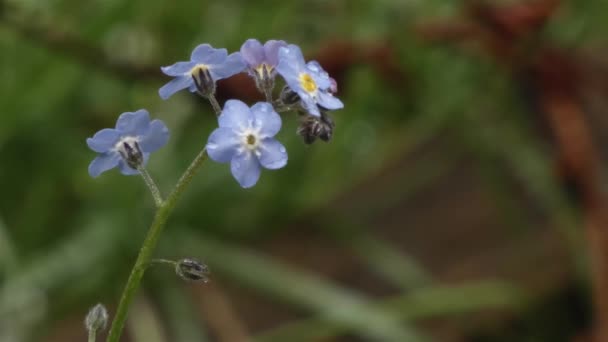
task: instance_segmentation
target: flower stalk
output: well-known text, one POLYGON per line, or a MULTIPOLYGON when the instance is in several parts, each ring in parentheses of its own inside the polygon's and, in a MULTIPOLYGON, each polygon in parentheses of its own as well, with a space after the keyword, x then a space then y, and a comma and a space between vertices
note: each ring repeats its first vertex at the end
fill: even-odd
POLYGON ((153 179, 143 164, 137 168, 145 183, 149 189, 151 193, 157 208, 161 206, 163 203, 163 201, 161 193, 153 179))
POLYGON ((113 321, 108 335, 107 342, 118 342, 125 324, 129 308, 132 303, 140 284, 146 269, 150 261, 166 222, 171 214, 177 202, 203 163, 207 158, 207 154, 204 148, 194 159, 182 176, 171 193, 167 198, 157 209, 152 223, 137 257, 135 264, 128 279, 124 289, 113 321))

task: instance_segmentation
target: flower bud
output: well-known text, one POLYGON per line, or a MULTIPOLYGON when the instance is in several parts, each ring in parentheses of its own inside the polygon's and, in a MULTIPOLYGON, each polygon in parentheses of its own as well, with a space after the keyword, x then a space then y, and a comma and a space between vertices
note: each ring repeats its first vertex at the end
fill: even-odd
POLYGON ((207 266, 203 263, 193 259, 187 258, 179 260, 176 264, 175 269, 176 274, 184 280, 196 282, 201 281, 205 284, 209 280, 208 276, 210 272, 207 266))
POLYGON ((288 86, 284 86, 281 92, 279 97, 283 104, 289 106, 297 104, 300 100, 300 99, 299 95, 295 92, 288 86))
POLYGON ((106 309, 103 304, 98 304, 90 309, 85 319, 85 326, 87 331, 95 333, 99 331, 103 331, 106 328, 108 320, 108 314, 106 309))
POLYGON ((311 144, 318 138, 319 138, 327 143, 331 139, 335 125, 332 119, 325 111, 321 111, 321 116, 319 117, 314 116, 310 115, 305 116, 297 130, 297 134, 301 136, 306 144, 311 144))

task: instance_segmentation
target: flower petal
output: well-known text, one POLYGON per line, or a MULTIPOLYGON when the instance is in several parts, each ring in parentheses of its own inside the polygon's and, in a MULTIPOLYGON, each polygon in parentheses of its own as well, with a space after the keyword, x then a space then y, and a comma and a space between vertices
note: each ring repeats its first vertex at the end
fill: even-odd
POLYGON ((287 47, 283 47, 279 48, 279 58, 278 63, 276 68, 278 73, 286 80, 290 87, 294 86, 300 82, 297 82, 299 74, 306 67, 305 62, 300 48, 292 44, 287 47), (296 82, 295 85, 291 83, 296 82))
POLYGON ((240 50, 243 59, 249 68, 254 68, 261 64, 265 61, 264 54, 264 48, 258 40, 254 39, 248 39, 242 46, 240 50))
POLYGON ((320 117, 320 113, 316 103, 315 99, 306 93, 298 92, 298 95, 299 93, 301 99, 301 103, 305 109, 306 109, 309 114, 318 117, 320 117))
POLYGON ((117 166, 121 159, 120 155, 116 152, 111 152, 109 153, 104 153, 97 156, 90 164, 88 168, 88 173, 89 171, 90 176, 95 178, 99 176, 100 174, 117 166))
POLYGON ((239 100, 231 99, 226 102, 222 111, 218 119, 219 127, 231 128, 236 131, 240 131, 249 126, 249 122, 251 118, 251 115, 249 107, 246 104, 239 100))
POLYGON ((171 76, 181 76, 185 74, 190 72, 192 68, 197 64, 193 62, 178 62, 170 66, 161 67, 161 71, 165 74, 171 76))
POLYGON ((317 61, 311 61, 307 63, 306 67, 310 72, 315 82, 317 87, 322 90, 328 90, 331 85, 331 81, 329 75, 321 66, 317 61))
POLYGON ((227 49, 214 49, 211 45, 207 44, 201 44, 194 49, 191 55, 191 61, 201 64, 205 64, 209 65, 222 63, 226 59, 227 53, 227 49))
POLYGON ((282 121, 280 115, 276 113, 272 105, 266 102, 259 102, 252 106, 250 110, 253 116, 253 126, 256 128, 260 128, 260 132, 263 137, 272 137, 276 135, 281 129, 282 121))
POLYGON ((191 76, 178 76, 169 82, 159 89, 159 95, 162 99, 166 100, 175 93, 181 90, 189 87, 194 84, 194 82, 191 76))
POLYGON ((259 149, 260 153, 259 160, 262 166, 268 169, 278 169, 284 167, 287 163, 288 157, 287 152, 285 148, 281 143, 276 140, 272 138, 267 138, 262 140, 259 149))
POLYGON ((145 134, 148 129, 148 126, 150 122, 149 114, 146 109, 141 109, 135 112, 126 112, 121 114, 118 119, 116 125, 116 130, 125 135, 131 135, 136 136, 145 134))
POLYGON ((328 93, 321 91, 318 94, 318 104, 323 107, 330 110, 340 109, 344 107, 344 104, 336 97, 328 93))
POLYGON ((269 40, 264 44, 264 48, 265 60, 269 65, 274 67, 278 64, 279 58, 279 49, 282 47, 287 47, 287 45, 284 41, 280 40, 269 40))
POLYGON ((234 177, 243 188, 249 188, 255 185, 260 177, 261 169, 260 163, 253 153, 249 151, 244 151, 241 153, 235 154, 231 162, 231 171, 234 177))
POLYGON ((224 128, 220 127, 220 128, 215 129, 209 137, 206 147, 209 157, 213 160, 220 163, 226 163, 231 161, 236 153, 240 143, 238 137, 231 128, 224 128))
POLYGON ((244 61, 240 52, 235 52, 230 55, 220 64, 212 65, 209 70, 212 75, 214 80, 218 80, 230 77, 241 72, 245 70, 246 66, 244 61))
POLYGON ((91 150, 99 153, 103 153, 108 151, 113 148, 120 138, 120 132, 114 129, 102 129, 95 134, 92 138, 87 138, 87 144, 91 150))
POLYGON ((169 137, 169 131, 166 125, 160 120, 157 119, 150 122, 148 126, 148 130, 140 140, 139 143, 142 152, 146 152, 150 153, 155 151, 159 149, 165 145, 168 141, 169 137))

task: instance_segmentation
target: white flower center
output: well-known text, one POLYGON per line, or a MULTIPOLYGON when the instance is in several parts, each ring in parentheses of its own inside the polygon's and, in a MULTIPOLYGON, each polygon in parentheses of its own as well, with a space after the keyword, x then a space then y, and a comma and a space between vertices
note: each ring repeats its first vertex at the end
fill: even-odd
POLYGON ((256 152, 260 146, 261 140, 259 129, 247 128, 240 133, 241 143, 242 148, 249 151, 256 152))
POLYGON ((125 144, 129 145, 130 146, 135 146, 136 143, 139 143, 139 137, 135 136, 125 136, 127 137, 123 137, 115 144, 114 148, 114 152, 115 151, 127 154, 127 152, 125 148, 125 144))

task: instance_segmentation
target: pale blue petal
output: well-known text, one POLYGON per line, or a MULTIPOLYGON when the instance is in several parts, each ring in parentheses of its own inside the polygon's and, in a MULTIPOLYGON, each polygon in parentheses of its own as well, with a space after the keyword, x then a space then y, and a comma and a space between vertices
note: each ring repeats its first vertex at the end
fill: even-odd
POLYGON ((251 118, 251 115, 249 107, 246 104, 239 100, 231 99, 226 102, 223 109, 221 114, 218 119, 219 127, 231 128, 236 131, 241 131, 249 126, 249 122, 251 118))
POLYGON ((98 155, 90 164, 88 168, 88 171, 91 177, 98 177, 102 173, 115 167, 116 167, 121 159, 120 155, 116 152, 109 152, 111 153, 106 153, 98 155))
POLYGON ((301 102, 303 106, 307 111, 310 114, 317 117, 320 117, 320 113, 316 102, 311 96, 306 94, 304 97, 302 93, 298 92, 301 98, 301 102))
POLYGON ((178 62, 170 66, 161 67, 162 72, 170 76, 181 76, 190 72, 191 70, 196 64, 195 62, 178 62))
POLYGON ((328 93, 322 92, 322 91, 318 93, 318 104, 323 107, 327 109, 332 110, 340 109, 344 107, 344 105, 339 99, 328 93))
POLYGON ((255 68, 261 64, 265 61, 264 54, 264 48, 258 40, 254 39, 248 39, 242 46, 240 50, 243 59, 247 66, 251 68, 255 68))
POLYGON ((91 150, 99 153, 103 153, 108 151, 113 148, 120 138, 120 132, 114 129, 102 129, 95 134, 92 138, 87 138, 87 144, 91 150))
POLYGON ((129 135, 136 136, 145 134, 148 128, 150 122, 149 113, 145 109, 141 109, 135 112, 126 112, 121 114, 118 119, 116 125, 116 130, 125 135, 129 135))
POLYGON ((328 90, 331 85, 329 74, 325 71, 317 61, 312 61, 307 63, 307 68, 310 72, 310 74, 313 78, 318 88, 322 90, 328 90))
POLYGON ((175 93, 181 90, 189 87, 194 84, 194 82, 191 76, 180 76, 175 78, 169 82, 159 89, 159 94, 161 98, 165 100, 175 93))
POLYGON ((265 102, 259 102, 251 107, 251 112, 253 116, 253 126, 256 128, 260 128, 260 132, 263 137, 272 137, 276 135, 281 129, 282 121, 280 115, 274 111, 274 108, 269 103, 265 102))
POLYGON ((220 128, 215 129, 209 137, 206 147, 209 157, 213 160, 220 163, 226 163, 231 161, 236 153, 240 143, 239 138, 231 128, 220 128))
POLYGON ((306 65, 302 54, 300 49, 295 45, 288 45, 288 47, 281 47, 279 50, 279 59, 278 64, 276 68, 278 73, 284 78, 291 87, 293 81, 297 82, 299 74, 305 69, 306 65))
POLYGON ((144 136, 140 138, 139 144, 142 152, 147 152, 151 153, 161 148, 168 142, 169 138, 169 131, 165 124, 160 120, 156 119, 149 123, 148 129, 144 136))
POLYGON ((278 54, 281 47, 287 47, 287 45, 284 41, 280 40, 268 40, 264 45, 265 62, 274 67, 278 64, 279 58, 278 54))
POLYGON ((218 80, 230 77, 243 71, 246 69, 246 65, 240 52, 235 52, 228 56, 222 64, 212 65, 209 70, 214 80, 218 80))
POLYGON ((285 148, 281 143, 276 140, 272 138, 267 138, 262 140, 259 149, 260 153, 259 157, 259 161, 264 168, 271 169, 278 169, 284 167, 287 163, 288 157, 287 152, 285 148))
POLYGON ((255 185, 259 179, 261 171, 261 167, 257 157, 254 156, 252 152, 248 151, 244 151, 241 153, 235 154, 231 162, 231 171, 234 177, 243 188, 249 188, 255 185))
POLYGON ((211 45, 207 44, 201 44, 194 49, 191 55, 191 61, 201 64, 205 64, 210 65, 223 63, 226 58, 227 54, 227 49, 214 49, 211 45))

